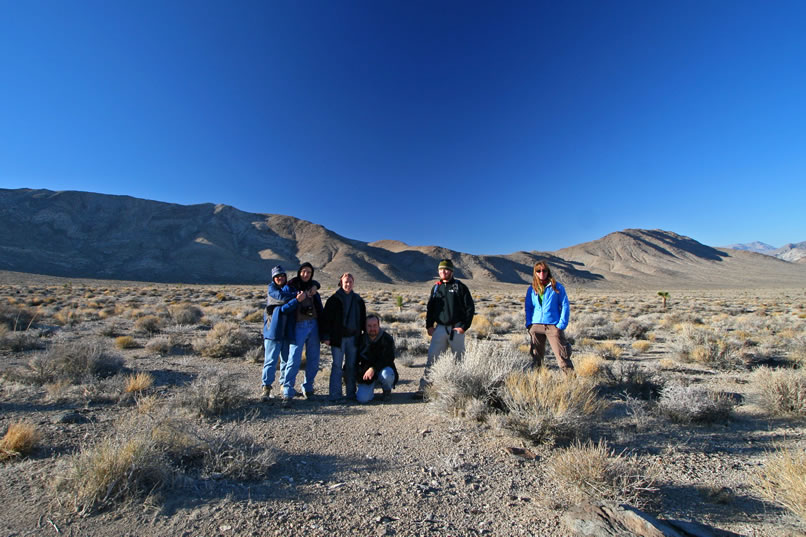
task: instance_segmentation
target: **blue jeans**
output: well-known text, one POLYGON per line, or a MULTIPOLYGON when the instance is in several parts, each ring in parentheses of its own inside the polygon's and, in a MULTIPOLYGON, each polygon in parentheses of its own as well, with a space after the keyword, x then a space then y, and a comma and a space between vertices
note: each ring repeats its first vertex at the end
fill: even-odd
POLYGON ((279 358, 281 361, 281 373, 280 384, 282 384, 283 376, 282 366, 287 362, 289 353, 289 346, 290 342, 287 340, 280 340, 264 339, 264 362, 262 374, 262 386, 271 386, 275 379, 278 362, 279 358))
POLYGON ((314 388, 314 380, 319 368, 320 354, 318 327, 316 319, 296 322, 295 331, 295 341, 290 345, 289 358, 286 362, 282 380, 284 397, 293 397, 296 392, 294 388, 296 377, 300 367, 303 345, 306 349, 306 359, 305 378, 303 382, 303 391, 312 392, 314 388))
POLYGON ((351 336, 349 337, 343 337, 341 347, 331 347, 332 361, 329 383, 329 397, 332 401, 341 397, 342 374, 344 378, 347 394, 347 398, 354 399, 356 395, 356 372, 357 350, 357 336, 351 336))
POLYGON ((394 383, 395 377, 394 370, 390 367, 386 367, 382 369, 375 382, 369 383, 359 383, 357 390, 357 401, 360 403, 365 403, 371 401, 374 396, 374 389, 378 383, 384 391, 391 390, 394 383))

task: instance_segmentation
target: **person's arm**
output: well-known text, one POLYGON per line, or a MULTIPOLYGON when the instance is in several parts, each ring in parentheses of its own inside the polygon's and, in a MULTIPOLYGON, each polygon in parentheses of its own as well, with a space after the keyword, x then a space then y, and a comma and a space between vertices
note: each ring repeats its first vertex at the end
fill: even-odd
POLYGON ((570 318, 570 303, 564 288, 559 283, 557 287, 560 287, 560 317, 559 321, 556 325, 558 329, 563 330, 567 328, 570 318))
POLYGON ((427 305, 427 313, 425 322, 427 331, 429 336, 433 335, 434 328, 437 318, 437 314, 435 310, 435 295, 436 285, 432 288, 427 305))
POLYGON ((321 307, 321 300, 318 296, 314 298, 315 304, 319 305, 316 309, 320 320, 319 324, 320 336, 320 340, 330 346, 331 319, 334 319, 337 298, 333 295, 325 303, 324 308, 321 307))
POLYGON ((533 288, 529 286, 526 294, 524 303, 525 313, 525 320, 526 328, 529 329, 532 323, 531 322, 533 316, 534 310, 534 304, 532 300, 533 288))
POLYGON ((471 294, 468 288, 460 282, 461 295, 463 314, 463 319, 455 326, 454 330, 461 334, 465 333, 471 326, 475 312, 475 305, 471 294))

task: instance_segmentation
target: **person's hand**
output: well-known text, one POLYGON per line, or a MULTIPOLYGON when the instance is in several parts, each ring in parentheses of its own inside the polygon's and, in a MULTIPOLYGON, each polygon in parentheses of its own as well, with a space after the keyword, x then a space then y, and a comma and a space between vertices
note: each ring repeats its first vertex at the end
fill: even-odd
POLYGON ((435 327, 432 326, 432 327, 427 328, 427 332, 429 336, 429 337, 433 336, 434 330, 435 332, 435 327))
POLYGON ((453 330, 460 334, 464 334, 465 333, 465 329, 460 327, 455 327, 453 330))
POLYGON ((301 291, 297 293, 296 300, 299 302, 305 299, 306 295, 306 293, 302 291, 301 291))
POLYGON ((363 380, 367 381, 371 381, 374 376, 374 370, 371 366, 365 373, 363 376, 363 380))

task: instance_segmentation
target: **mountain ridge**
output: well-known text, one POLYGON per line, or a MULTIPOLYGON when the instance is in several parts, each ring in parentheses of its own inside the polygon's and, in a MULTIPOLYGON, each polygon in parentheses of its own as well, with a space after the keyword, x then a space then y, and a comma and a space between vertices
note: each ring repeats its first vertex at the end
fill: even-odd
POLYGON ((547 259, 559 280, 569 285, 595 288, 698 287, 793 287, 806 286, 806 266, 751 252, 711 247, 670 231, 633 229, 614 232, 596 240, 550 252, 520 251, 504 255, 473 255, 438 246, 413 246, 393 239, 365 242, 347 238, 318 224, 286 215, 244 212, 228 205, 210 203, 183 205, 124 196, 68 191, 0 188, 0 270, 74 277, 189 283, 266 283, 272 265, 281 264, 291 273, 304 260, 317 267, 317 279, 335 282, 342 272, 352 272, 358 280, 382 283, 412 283, 434 279, 438 260, 449 256, 457 266, 456 277, 480 282, 529 283, 533 266, 538 259, 547 259))

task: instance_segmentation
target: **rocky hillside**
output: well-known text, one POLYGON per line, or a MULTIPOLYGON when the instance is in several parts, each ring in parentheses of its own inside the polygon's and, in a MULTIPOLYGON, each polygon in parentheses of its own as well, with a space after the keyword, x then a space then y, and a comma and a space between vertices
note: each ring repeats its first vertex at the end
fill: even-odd
POLYGON ((0 270, 63 276, 191 283, 265 283, 271 266, 280 263, 290 270, 307 260, 317 267, 317 280, 335 280, 342 272, 351 271, 359 280, 386 283, 420 282, 433 278, 439 258, 453 258, 459 277, 481 282, 528 283, 535 260, 548 258, 560 280, 572 286, 615 287, 761 287, 806 286, 806 266, 748 252, 707 247, 690 238, 659 230, 626 230, 586 243, 553 252, 523 251, 507 255, 477 256, 433 246, 412 246, 391 239, 368 243, 349 239, 319 225, 289 216, 249 213, 225 205, 203 204, 186 206, 127 197, 69 191, 0 189, 0 270))

